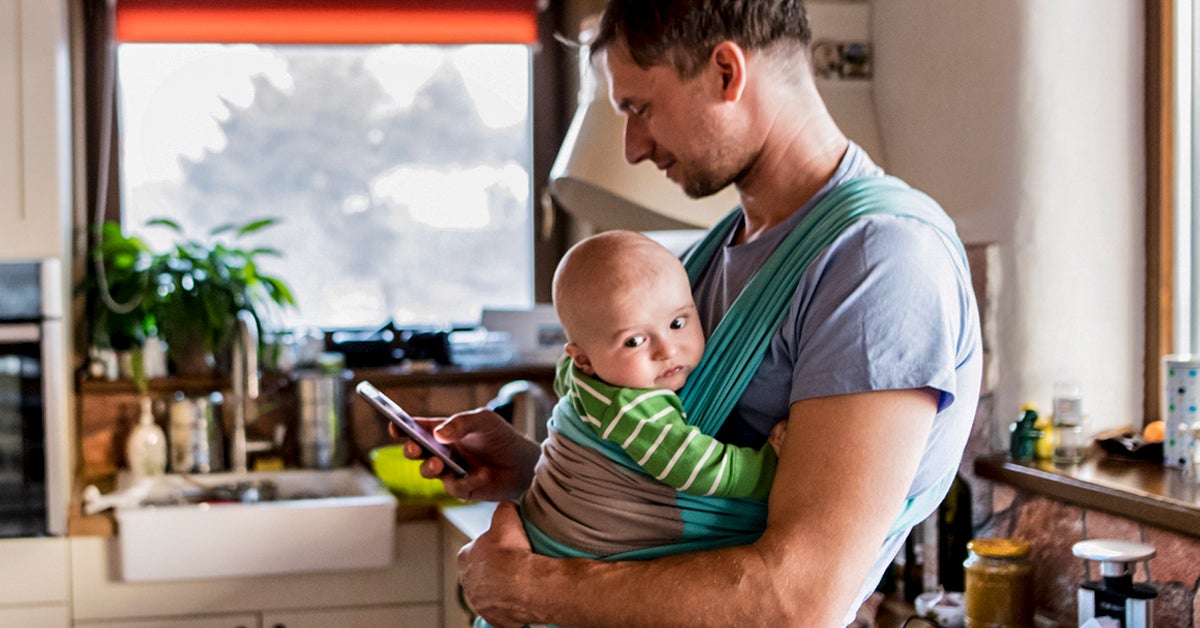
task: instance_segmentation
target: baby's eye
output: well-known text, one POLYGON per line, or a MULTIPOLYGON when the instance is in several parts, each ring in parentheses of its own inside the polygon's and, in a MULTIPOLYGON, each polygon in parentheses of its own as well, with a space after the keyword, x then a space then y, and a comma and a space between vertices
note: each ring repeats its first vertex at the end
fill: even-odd
POLYGON ((671 321, 670 325, 670 329, 675 330, 681 329, 686 326, 687 318, 682 316, 676 318, 671 321))
POLYGON ((634 336, 629 338, 624 341, 623 346, 630 348, 635 348, 645 343, 645 337, 641 336, 634 336))

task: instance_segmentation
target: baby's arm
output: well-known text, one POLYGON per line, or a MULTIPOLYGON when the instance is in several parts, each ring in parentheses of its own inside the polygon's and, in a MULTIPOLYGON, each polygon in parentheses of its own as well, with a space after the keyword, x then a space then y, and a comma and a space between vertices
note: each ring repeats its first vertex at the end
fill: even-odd
POLYGON ((667 390, 613 389, 609 404, 581 393, 580 398, 586 411, 584 422, 600 436, 622 447, 647 473, 675 489, 692 494, 734 498, 766 499, 774 476, 777 459, 776 451, 769 445, 756 449, 722 443, 687 424, 678 396, 667 390))
POLYGON ((788 420, 785 419, 776 424, 772 429, 768 437, 768 443, 778 455, 781 452, 787 429, 788 420))

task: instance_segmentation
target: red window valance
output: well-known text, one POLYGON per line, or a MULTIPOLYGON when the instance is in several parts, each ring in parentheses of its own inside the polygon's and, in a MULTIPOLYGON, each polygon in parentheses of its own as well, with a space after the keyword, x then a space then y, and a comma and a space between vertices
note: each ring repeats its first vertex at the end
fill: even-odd
POLYGON ((116 7, 116 37, 118 42, 188 42, 294 44, 469 43, 534 43, 537 38, 537 0, 118 0, 116 7))

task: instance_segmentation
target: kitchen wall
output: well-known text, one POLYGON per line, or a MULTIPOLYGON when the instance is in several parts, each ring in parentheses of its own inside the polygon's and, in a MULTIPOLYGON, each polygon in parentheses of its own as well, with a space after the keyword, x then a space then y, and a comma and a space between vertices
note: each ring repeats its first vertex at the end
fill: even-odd
MULTIPOLYGON (((1141 3, 1124 0, 835 0, 810 0, 810 5, 866 6, 874 54, 873 97, 887 169, 937 198, 955 219, 964 241, 999 243, 996 368, 999 374, 994 402, 995 447, 1024 402, 1048 409, 1054 380, 1073 379, 1083 383, 1085 407, 1096 431, 1141 422, 1144 253, 1143 13, 1141 3)), ((568 4, 567 25, 604 6, 603 0, 579 0, 568 4)))
POLYGON ((1142 3, 1119 0, 1008 0, 872 0, 872 31, 876 54, 875 98, 889 170, 935 196, 956 220, 965 241, 1000 243, 1001 288, 998 300, 998 384, 995 419, 1002 435, 1022 403, 1032 402, 1047 410, 1053 380, 1074 378, 1083 384, 1085 411, 1091 414, 1094 429, 1141 423, 1144 239, 1143 34, 1142 3))

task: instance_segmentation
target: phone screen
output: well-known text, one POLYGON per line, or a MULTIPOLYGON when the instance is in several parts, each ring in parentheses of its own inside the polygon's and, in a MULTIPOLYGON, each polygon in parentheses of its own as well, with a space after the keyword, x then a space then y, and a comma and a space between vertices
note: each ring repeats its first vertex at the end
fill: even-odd
POLYGON ((466 476, 467 472, 464 463, 454 459, 451 450, 444 444, 436 440, 431 433, 416 423, 414 419, 396 403, 367 381, 362 381, 356 387, 356 392, 372 405, 379 412, 432 455, 442 460, 446 467, 460 476, 466 476))

